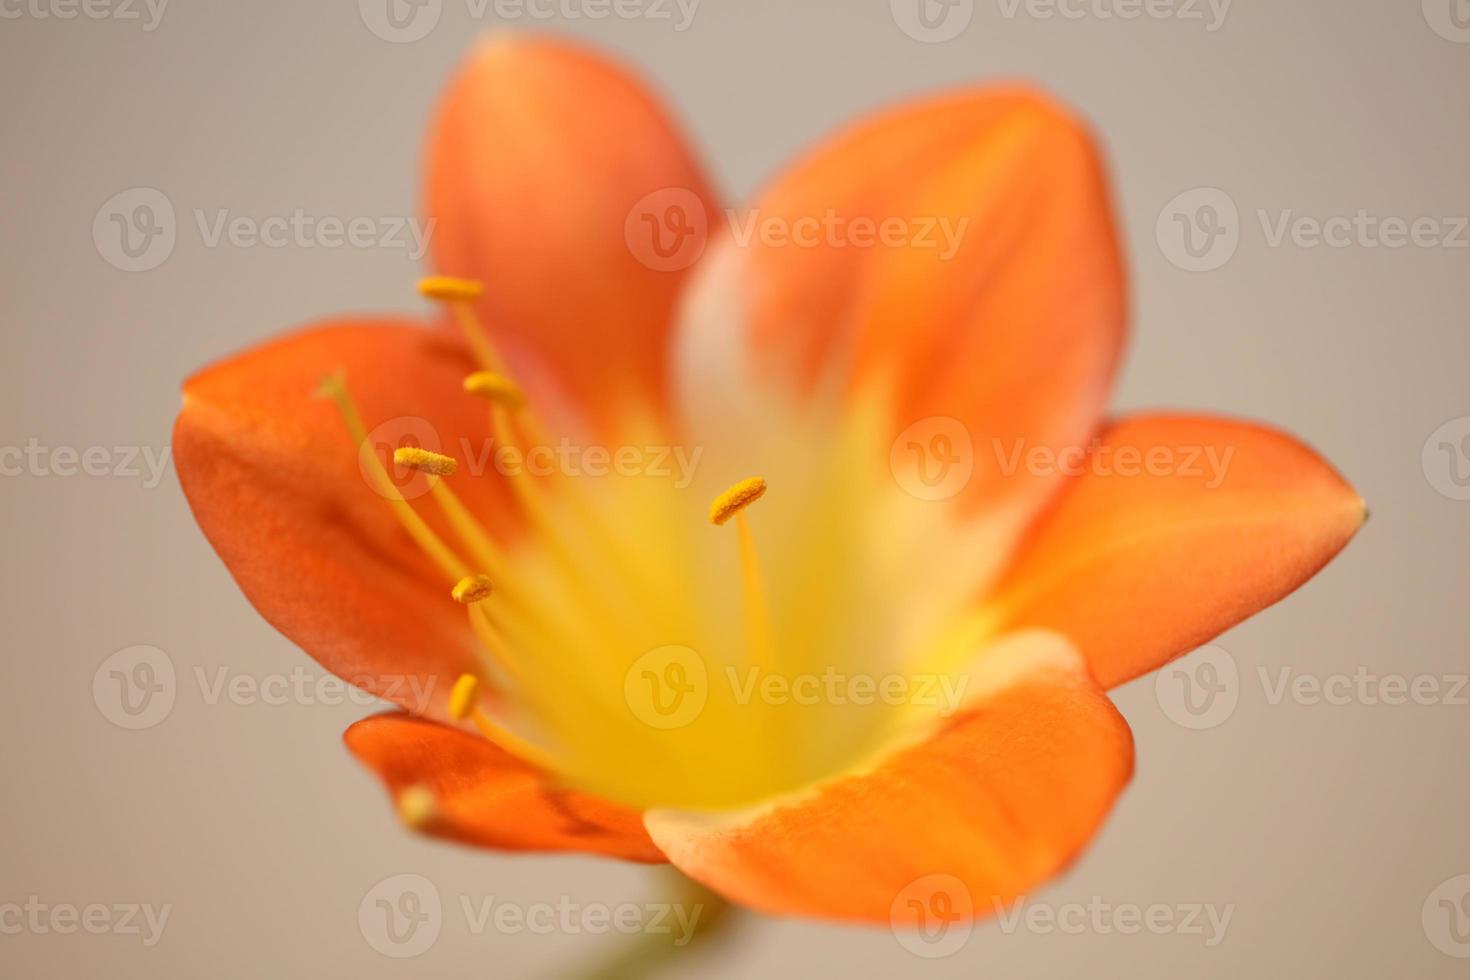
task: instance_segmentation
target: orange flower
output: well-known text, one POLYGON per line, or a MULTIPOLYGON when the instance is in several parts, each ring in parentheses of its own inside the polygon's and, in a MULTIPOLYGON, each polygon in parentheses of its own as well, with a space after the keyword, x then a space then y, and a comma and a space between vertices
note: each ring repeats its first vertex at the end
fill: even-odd
POLYGON ((339 320, 294 333, 205 370, 187 383, 174 446, 184 487, 204 531, 260 613, 329 669, 411 710, 362 720, 345 734, 349 748, 384 779, 407 823, 429 834, 509 850, 577 851, 673 865, 728 898, 768 912, 878 922, 927 874, 959 880, 981 915, 1060 871, 1093 835, 1133 770, 1131 733, 1104 691, 1155 669, 1294 590, 1342 548, 1364 519, 1362 501, 1325 462, 1289 436, 1248 423, 1182 414, 1100 420, 1124 336, 1123 268, 1097 150, 1085 127, 1045 97, 1024 89, 974 89, 904 105, 863 121, 810 153, 741 213, 726 216, 678 133, 647 92, 619 69, 564 42, 495 39, 479 48, 447 92, 430 140, 427 203, 439 271, 420 288, 447 308, 444 324, 393 318, 339 320))

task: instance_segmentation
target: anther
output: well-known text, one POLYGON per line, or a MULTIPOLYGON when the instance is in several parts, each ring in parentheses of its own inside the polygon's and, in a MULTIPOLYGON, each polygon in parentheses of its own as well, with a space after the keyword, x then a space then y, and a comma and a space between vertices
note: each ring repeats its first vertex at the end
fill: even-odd
POLYGON ((477 299, 484 293, 483 284, 478 281, 445 276, 429 276, 421 279, 418 284, 418 290, 423 296, 432 300, 444 302, 465 302, 477 299))
POLYGON ((464 577, 452 589, 452 597, 457 602, 467 605, 485 600, 492 594, 493 588, 491 580, 487 576, 477 574, 464 577))
POLYGON ((714 525, 723 525, 765 494, 767 487, 765 480, 759 477, 752 477, 738 483, 726 490, 715 499, 710 508, 710 519, 714 525))
POLYGON ((519 408, 525 404, 525 396, 519 387, 503 375, 493 371, 479 371, 465 378, 463 385, 465 391, 511 408, 519 408))
POLYGON ((437 809, 435 796, 431 790, 421 785, 414 785, 407 788, 397 796, 396 805, 399 818, 405 826, 411 829, 423 829, 434 819, 437 809))
POLYGON ((417 447, 402 447, 394 451, 394 462, 399 465, 439 476, 448 476, 457 471, 458 463, 454 458, 417 447))

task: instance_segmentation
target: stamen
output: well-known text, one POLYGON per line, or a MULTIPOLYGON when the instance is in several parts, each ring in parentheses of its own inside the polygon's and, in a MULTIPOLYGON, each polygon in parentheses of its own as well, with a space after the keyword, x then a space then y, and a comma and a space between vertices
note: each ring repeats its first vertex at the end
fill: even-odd
POLYGON ((451 716, 456 720, 470 720, 488 740, 517 757, 549 771, 554 771, 557 762, 546 751, 500 726, 475 704, 479 681, 472 675, 463 673, 458 679, 451 693, 449 708, 451 716))
POLYGON ((407 787, 396 799, 398 816, 406 827, 416 830, 424 830, 435 817, 437 812, 436 798, 431 790, 421 784, 407 787))
POLYGON ((710 515, 712 523, 722 526, 733 517, 736 521, 739 538, 748 638, 753 658, 757 662, 771 667, 775 661, 775 645, 771 628, 762 575, 754 538, 745 513, 746 508, 765 494, 767 486, 763 478, 753 477, 736 484, 717 497, 711 506, 710 515))
POLYGON ((444 302, 454 302, 471 301, 482 296, 484 291, 483 284, 479 281, 446 276, 429 276, 419 280, 418 289, 422 296, 434 300, 444 302))
POLYGON ((376 491, 385 499, 406 531, 452 580, 462 579, 470 573, 468 567, 423 520, 398 490, 368 441, 366 428, 355 403, 348 392, 345 380, 340 373, 325 377, 318 388, 318 395, 333 400, 358 451, 361 462, 372 480, 376 491))
POLYGON ((765 494, 767 487, 765 480, 759 477, 752 477, 737 483, 716 498, 710 507, 710 519, 714 525, 723 525, 765 494))
POLYGON ((467 605, 480 602, 490 597, 493 591, 492 581, 484 575, 470 575, 461 579, 452 589, 452 596, 456 602, 467 605))
POLYGON ((454 458, 415 447, 404 447, 394 450, 394 460, 396 464, 438 476, 450 476, 458 470, 458 462, 454 458))
POLYGON ((486 369, 504 371, 503 363, 491 344, 488 335, 473 310, 473 302, 484 294, 483 284, 477 281, 444 276, 434 276, 420 280, 418 287, 421 294, 430 299, 445 303, 449 305, 479 363, 486 369))
POLYGON ((519 409, 526 404, 525 395, 517 385, 502 374, 494 371, 480 371, 466 377, 463 384, 464 390, 498 404, 514 409, 519 409))

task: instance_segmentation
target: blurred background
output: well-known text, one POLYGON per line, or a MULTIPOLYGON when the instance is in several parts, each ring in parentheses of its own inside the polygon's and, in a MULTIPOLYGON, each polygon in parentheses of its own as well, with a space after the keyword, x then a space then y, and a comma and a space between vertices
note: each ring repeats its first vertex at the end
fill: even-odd
POLYGON ((1386 3, 1085 0, 636 0, 601 18, 595 1, 485 5, 473 0, 356 3, 0 0, 0 194, 4 313, 0 411, 4 681, 0 685, 0 975, 32 978, 541 976, 617 945, 617 937, 477 928, 465 906, 662 901, 669 882, 654 871, 589 859, 492 856, 423 841, 400 830, 376 781, 345 754, 340 731, 375 708, 316 683, 325 673, 253 612, 193 524, 167 455, 181 379, 200 366, 284 328, 337 312, 425 309, 412 289, 421 267, 410 240, 373 247, 242 244, 210 237, 220 217, 367 217, 378 227, 418 214, 422 138, 438 89, 475 38, 487 30, 555 30, 598 42, 649 74, 681 116, 730 201, 740 202, 804 146, 856 113, 916 92, 999 77, 1034 78, 1080 109, 1105 138, 1132 272, 1135 320, 1116 406, 1199 408, 1270 420, 1311 442, 1359 488, 1374 517, 1345 553, 1296 595, 1178 665, 1224 679, 1223 697, 1203 716, 1180 709, 1174 677, 1142 679, 1114 693, 1137 736, 1138 774, 1097 841, 1068 875, 1028 899, 1043 915, 978 925, 945 957, 916 956, 889 931, 741 918, 723 943, 677 959, 673 976, 746 976, 1465 976, 1470 951, 1470 688, 1466 688, 1470 510, 1469 303, 1470 5, 1461 0, 1386 3), (442 928, 416 959, 386 956, 359 922, 359 908, 384 881, 408 873, 428 880, 443 901, 442 928), (177 683, 171 703, 125 728, 94 687, 114 655, 138 647, 177 683), (96 930, 35 928, 24 908, 100 905, 96 930), (1129 931, 1079 908, 1166 908, 1172 926, 1129 931), (145 248, 122 248, 117 218, 168 230, 145 248), (285 698, 211 696, 218 681, 297 690, 285 698), (1305 676, 1344 696, 1280 693, 1280 680, 1305 676), (1388 677, 1421 685, 1406 704, 1384 694, 1388 677))

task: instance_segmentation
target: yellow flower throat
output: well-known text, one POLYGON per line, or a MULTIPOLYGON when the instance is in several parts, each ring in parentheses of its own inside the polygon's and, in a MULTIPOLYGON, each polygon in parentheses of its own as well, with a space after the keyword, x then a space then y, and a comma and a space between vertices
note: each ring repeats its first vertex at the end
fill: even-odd
MULTIPOLYGON (((921 648, 938 664, 959 640, 948 629, 974 580, 968 562, 954 568, 934 557, 955 530, 866 470, 867 455, 853 448, 875 442, 863 415, 801 441, 806 453, 768 460, 780 476, 769 503, 751 509, 768 491, 764 478, 747 478, 715 494, 708 483, 685 489, 645 475, 601 478, 534 477, 521 467, 505 475, 527 529, 509 542, 495 541, 448 483, 460 466, 453 457, 411 446, 395 450, 393 464, 420 472, 452 538, 441 537, 405 498, 368 442, 367 428, 342 376, 331 376, 320 387, 340 411, 366 474, 406 532, 444 575, 446 600, 464 605, 482 669, 457 679, 448 710, 504 750, 573 786, 640 807, 728 808, 794 789, 854 763, 914 720, 942 714, 930 701, 860 695, 892 677, 891 651, 921 648), (916 614, 900 617, 880 600, 897 588, 925 589, 916 614), (758 533, 779 548, 774 592, 761 561, 758 533), (734 538, 711 527, 734 523, 734 538)), ((488 401, 492 436, 500 446, 546 445, 547 430, 472 311, 482 287, 475 282, 434 276, 419 283, 422 294, 449 306, 481 368, 463 381, 466 393, 488 401)), ((417 822, 433 811, 431 793, 417 786, 399 801, 406 821, 417 822)), ((913 689, 924 682, 910 671, 898 677, 913 689)))

